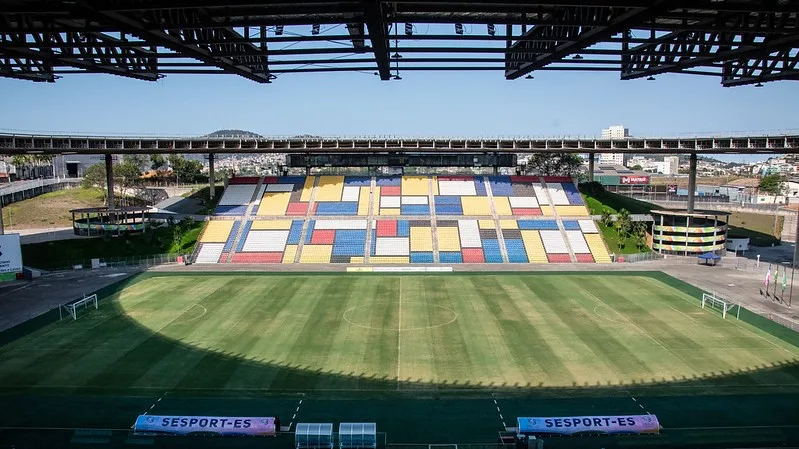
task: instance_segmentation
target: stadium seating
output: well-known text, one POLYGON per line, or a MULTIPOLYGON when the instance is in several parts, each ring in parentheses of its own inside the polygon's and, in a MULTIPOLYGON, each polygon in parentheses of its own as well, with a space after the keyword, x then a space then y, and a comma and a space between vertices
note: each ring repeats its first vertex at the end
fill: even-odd
POLYGON ((220 216, 235 216, 236 220, 211 220, 201 234, 195 256, 197 263, 276 263, 413 264, 524 263, 611 262, 608 252, 579 192, 570 178, 526 176, 324 176, 240 177, 231 179, 216 211, 220 216))

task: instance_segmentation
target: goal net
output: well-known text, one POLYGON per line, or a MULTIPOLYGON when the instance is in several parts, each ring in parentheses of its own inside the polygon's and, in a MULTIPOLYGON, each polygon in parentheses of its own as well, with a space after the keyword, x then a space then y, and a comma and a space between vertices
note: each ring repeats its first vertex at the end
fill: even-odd
POLYGON ((703 293, 701 305, 702 308, 708 308, 717 310, 721 312, 723 319, 726 319, 728 314, 734 313, 736 319, 739 319, 740 311, 740 305, 732 303, 732 302, 714 294, 703 293))
POLYGON ((94 310, 98 308, 98 299, 96 293, 89 296, 85 296, 81 299, 72 303, 68 304, 62 306, 60 310, 60 319, 63 319, 65 317, 64 312, 66 312, 66 315, 73 318, 73 320, 77 320, 77 315, 80 310, 84 310, 88 308, 93 306, 94 310))

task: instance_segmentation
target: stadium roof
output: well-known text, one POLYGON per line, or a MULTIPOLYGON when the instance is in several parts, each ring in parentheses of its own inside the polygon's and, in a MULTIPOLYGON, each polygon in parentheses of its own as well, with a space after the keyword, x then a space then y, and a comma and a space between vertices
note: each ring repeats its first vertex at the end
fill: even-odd
POLYGON ((388 81, 417 71, 502 71, 506 79, 517 79, 538 70, 618 71, 623 79, 647 78, 671 72, 719 77, 725 87, 799 78, 799 0, 661 0, 647 1, 583 0, 579 2, 564 0, 531 2, 519 0, 448 1, 442 0, 391 1, 371 0, 225 1, 213 0, 0 0, 0 76, 35 81, 53 82, 65 73, 104 73, 152 81, 169 74, 234 74, 265 84, 284 75, 314 72, 364 72, 388 81))

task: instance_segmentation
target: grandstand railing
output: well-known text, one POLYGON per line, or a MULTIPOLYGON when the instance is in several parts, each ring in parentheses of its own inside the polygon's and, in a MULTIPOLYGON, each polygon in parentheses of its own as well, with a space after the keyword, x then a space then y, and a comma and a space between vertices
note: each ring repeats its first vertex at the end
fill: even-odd
MULTIPOLYGON (((143 268, 160 265, 173 264, 177 264, 177 258, 185 254, 158 254, 156 255, 130 256, 120 257, 100 258, 101 266, 95 270, 119 268, 139 266, 143 268)), ((91 259, 74 259, 76 260, 59 261, 44 269, 51 271, 73 271, 77 269, 89 270, 92 269, 91 259)))

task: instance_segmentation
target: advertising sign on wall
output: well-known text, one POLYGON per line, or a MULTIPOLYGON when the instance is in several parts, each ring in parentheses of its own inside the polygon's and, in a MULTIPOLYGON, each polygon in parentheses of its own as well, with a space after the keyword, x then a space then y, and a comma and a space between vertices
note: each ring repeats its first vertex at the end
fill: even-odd
POLYGON ((134 433, 155 433, 173 435, 207 434, 226 435, 248 435, 255 436, 274 435, 276 431, 274 417, 221 417, 199 416, 171 416, 139 415, 134 426, 134 433))
POLYGON ((15 273, 20 272, 23 270, 20 240, 19 234, 5 234, 0 236, 0 273, 15 273))
POLYGON ((518 428, 520 433, 527 434, 554 434, 565 435, 588 434, 659 434, 660 427, 657 417, 653 415, 630 415, 628 416, 586 416, 564 417, 546 417, 518 418, 518 428))
POLYGON ((620 183, 624 185, 649 185, 649 176, 620 176, 620 183))

